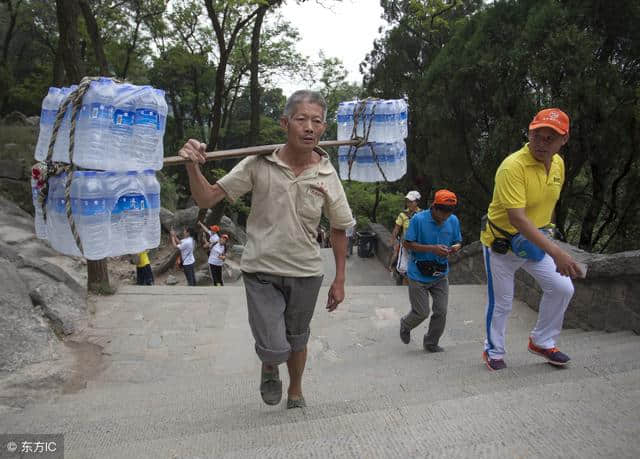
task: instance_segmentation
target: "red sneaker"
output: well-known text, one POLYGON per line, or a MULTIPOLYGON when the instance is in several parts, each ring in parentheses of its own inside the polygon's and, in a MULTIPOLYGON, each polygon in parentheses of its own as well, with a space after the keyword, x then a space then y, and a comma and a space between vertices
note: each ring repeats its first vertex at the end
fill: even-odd
POLYGON ((489 369, 489 370, 494 371, 505 369, 507 366, 504 360, 502 359, 493 359, 489 358, 487 351, 484 351, 482 355, 484 361, 489 369))
POLYGON ((565 354, 560 351, 555 347, 547 349, 541 348, 535 345, 530 336, 528 347, 528 351, 534 354, 538 355, 547 359, 548 363, 557 366, 564 366, 571 360, 569 356, 565 354))

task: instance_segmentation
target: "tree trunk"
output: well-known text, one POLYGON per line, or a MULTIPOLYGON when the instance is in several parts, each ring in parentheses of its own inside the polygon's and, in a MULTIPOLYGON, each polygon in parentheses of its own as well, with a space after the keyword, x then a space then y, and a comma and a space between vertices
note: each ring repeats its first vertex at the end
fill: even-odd
POLYGON ((260 129, 260 87, 258 78, 259 76, 259 61, 260 41, 261 29, 265 15, 269 7, 268 5, 261 5, 258 10, 254 24, 251 40, 250 84, 250 108, 249 145, 257 145, 260 129))
POLYGON ((2 56, 2 60, 0 63, 0 65, 4 65, 7 63, 10 45, 17 20, 18 11, 20 7, 20 0, 15 6, 15 10, 13 4, 11 0, 6 2, 9 13, 9 23, 5 35, 3 45, 2 56))
POLYGON ((587 251, 591 251, 593 247, 593 240, 594 230, 603 206, 605 189, 601 179, 600 169, 597 164, 591 162, 592 191, 592 196, 582 223, 579 244, 579 248, 587 251))
POLYGON ((376 191, 374 204, 372 208, 370 218, 373 223, 377 223, 377 209, 381 199, 380 194, 380 190, 381 184, 377 182, 376 187, 376 191))
POLYGON ((62 56, 62 41, 58 39, 58 45, 54 60, 52 86, 56 87, 60 87, 64 86, 65 79, 64 64, 62 56))
POLYGON ((86 27, 92 42, 95 56, 99 67, 100 74, 104 76, 109 75, 108 65, 98 24, 87 0, 78 0, 86 25, 86 27))
MULTIPOLYGON (((59 48, 66 73, 67 81, 71 83, 78 83, 83 75, 81 63, 77 19, 79 13, 77 0, 56 0, 60 44, 59 48)), ((115 291, 110 284, 106 260, 101 260, 97 261, 87 260, 87 289, 91 292, 102 294, 110 294, 115 291)))
POLYGON ((62 58, 66 74, 66 81, 71 84, 78 83, 83 75, 80 56, 80 51, 77 21, 78 13, 77 0, 56 0, 59 37, 61 42, 62 58))
POLYGON ((223 95, 225 84, 225 75, 229 54, 225 52, 224 54, 221 54, 218 66, 216 70, 216 74, 214 96, 212 111, 213 112, 211 130, 210 128, 208 147, 211 150, 215 150, 219 140, 219 135, 221 124, 223 100, 223 95))
POLYGON ((184 120, 184 115, 182 111, 175 93, 173 90, 169 90, 167 93, 171 105, 173 110, 175 122, 176 135, 178 139, 185 139, 184 120))
POLYGON ((111 294, 115 293, 115 289, 110 285, 107 263, 107 259, 97 261, 87 260, 87 287, 88 291, 99 294, 111 294))

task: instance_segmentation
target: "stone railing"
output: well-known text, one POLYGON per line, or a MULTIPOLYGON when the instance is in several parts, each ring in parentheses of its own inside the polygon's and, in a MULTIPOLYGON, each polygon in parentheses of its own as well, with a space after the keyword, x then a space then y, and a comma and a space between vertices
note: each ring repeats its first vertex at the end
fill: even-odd
MULTIPOLYGON (((588 269, 586 279, 574 279, 575 292, 565 316, 564 326, 608 331, 631 330, 640 334, 640 250, 623 252, 608 255, 587 253, 570 245, 556 241, 578 261, 587 265, 588 269)), ((450 283, 455 284, 486 283, 481 243, 476 241, 463 249, 451 259, 450 283)), ((515 277, 515 297, 523 301, 537 311, 542 293, 534 279, 523 270, 519 270, 515 277)))
MULTIPOLYGON (((565 327, 612 331, 621 330, 630 330, 640 334, 640 250, 623 252, 608 255, 587 253, 570 245, 556 241, 578 261, 587 265, 588 269, 586 279, 574 279, 575 292, 566 314, 564 323, 565 327)), ((477 241, 465 247, 450 259, 451 268, 449 276, 450 284, 486 284, 486 277, 481 243, 477 241)), ((516 273, 515 284, 515 297, 537 310, 542 293, 534 279, 522 269, 516 273)), ((368 229, 376 233, 377 237, 376 256, 384 266, 387 266, 392 247, 389 243, 391 233, 381 224, 370 224, 368 229)))

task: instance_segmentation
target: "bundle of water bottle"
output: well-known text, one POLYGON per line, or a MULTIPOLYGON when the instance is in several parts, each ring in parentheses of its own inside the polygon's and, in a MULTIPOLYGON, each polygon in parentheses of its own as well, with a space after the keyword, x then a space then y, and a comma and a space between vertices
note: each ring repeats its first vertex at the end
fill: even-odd
MULTIPOLYGON (((64 254, 82 256, 91 260, 140 252, 160 244, 160 186, 154 173, 163 167, 163 137, 166 123, 167 109, 163 91, 151 87, 116 83, 107 77, 92 81, 83 98, 81 109, 77 115, 73 156, 73 163, 86 170, 73 171, 70 194, 72 216, 82 243, 83 253, 79 250, 72 234, 66 211, 65 186, 67 179, 67 173, 49 177, 45 221, 38 200, 39 189, 43 185, 36 176, 31 182, 35 211, 36 236, 48 240, 53 248, 64 254)), ((62 103, 76 88, 51 88, 43 101, 40 123, 40 130, 35 156, 40 161, 45 159, 58 109, 62 103)), ((69 135, 72 108, 70 103, 57 135, 52 160, 68 163, 69 135)))
POLYGON ((408 130, 408 106, 405 100, 401 99, 383 100, 379 99, 362 101, 357 100, 340 103, 337 112, 337 140, 350 140, 354 133, 357 137, 366 138, 368 142, 361 147, 341 146, 338 152, 339 170, 341 179, 350 179, 364 182, 389 181, 396 181, 405 175, 407 166, 406 157, 406 146, 404 140, 407 136, 408 130))

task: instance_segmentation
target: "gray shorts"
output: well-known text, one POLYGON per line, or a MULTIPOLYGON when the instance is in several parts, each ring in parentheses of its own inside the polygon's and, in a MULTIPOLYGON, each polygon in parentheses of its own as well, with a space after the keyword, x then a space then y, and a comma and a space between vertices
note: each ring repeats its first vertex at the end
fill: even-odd
POLYGON ((312 318, 323 276, 309 277, 286 277, 263 273, 251 273, 243 272, 243 277, 247 298, 249 323, 255 340, 256 353, 263 362, 277 364, 288 361, 291 351, 303 351, 309 339, 310 329, 309 325, 312 318))

